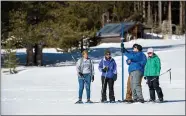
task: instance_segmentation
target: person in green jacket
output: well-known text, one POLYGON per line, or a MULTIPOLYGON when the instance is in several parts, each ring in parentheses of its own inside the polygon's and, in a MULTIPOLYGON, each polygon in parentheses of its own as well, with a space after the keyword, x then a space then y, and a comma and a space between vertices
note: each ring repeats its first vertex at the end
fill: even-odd
POLYGON ((161 67, 161 63, 160 59, 157 55, 156 53, 155 55, 153 48, 148 48, 147 52, 148 56, 147 62, 145 66, 144 75, 144 79, 147 79, 147 83, 149 87, 150 99, 149 101, 154 102, 156 100, 155 95, 155 89, 157 93, 159 99, 156 101, 161 102, 163 102, 163 95, 161 87, 159 87, 159 79, 161 67))

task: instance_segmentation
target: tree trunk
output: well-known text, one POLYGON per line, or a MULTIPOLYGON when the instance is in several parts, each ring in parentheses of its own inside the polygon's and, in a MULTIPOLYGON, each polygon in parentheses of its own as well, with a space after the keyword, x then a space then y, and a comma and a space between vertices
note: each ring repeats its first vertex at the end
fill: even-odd
POLYGON ((82 53, 84 49, 83 46, 83 37, 81 40, 81 53, 82 53))
POLYGON ((43 64, 43 58, 42 60, 43 56, 42 58, 43 54, 42 53, 43 45, 39 44, 36 44, 35 47, 35 55, 34 59, 35 57, 34 61, 36 66, 42 66, 43 64))
POLYGON ((155 12, 154 20, 154 24, 156 27, 157 21, 157 9, 155 7, 154 11, 155 9, 154 14, 155 12))
POLYGON ((140 11, 140 1, 137 2, 138 12, 140 11))
POLYGON ((148 18, 147 16, 148 20, 148 25, 150 25, 151 21, 151 14, 150 16, 151 10, 150 1, 148 1, 148 18))
POLYGON ((33 47, 31 45, 27 45, 26 50, 27 55, 27 59, 26 66, 33 66, 34 62, 34 60, 33 47))
POLYGON ((105 16, 103 14, 102 16, 102 22, 101 20, 102 24, 102 27, 104 27, 105 16))
POLYGON ((162 1, 163 7, 163 16, 162 14, 163 20, 167 20, 167 10, 168 12, 167 6, 167 2, 165 0, 163 3, 162 1))
POLYGON ((145 23, 146 16, 146 12, 145 5, 145 1, 143 1, 143 19, 145 23))
POLYGON ((159 20, 158 18, 159 23, 159 27, 161 27, 162 23, 162 2, 160 1, 158 1, 158 16, 159 20))
POLYGON ((134 1, 134 13, 137 11, 136 6, 136 1, 134 1))
POLYGON ((186 19, 185 14, 186 16, 186 10, 185 12, 186 6, 185 7, 186 3, 184 0, 183 2, 183 14, 182 12, 183 16, 183 19, 182 17, 183 21, 183 26, 181 27, 185 27, 183 29, 183 31, 186 31, 186 19))
POLYGON ((171 6, 171 1, 169 1, 168 4, 168 14, 169 28, 169 34, 172 34, 172 19, 171 6))
POLYGON ((182 34, 183 30, 183 3, 184 2, 180 1, 180 18, 179 16, 180 20, 179 24, 180 26, 180 30, 182 34))

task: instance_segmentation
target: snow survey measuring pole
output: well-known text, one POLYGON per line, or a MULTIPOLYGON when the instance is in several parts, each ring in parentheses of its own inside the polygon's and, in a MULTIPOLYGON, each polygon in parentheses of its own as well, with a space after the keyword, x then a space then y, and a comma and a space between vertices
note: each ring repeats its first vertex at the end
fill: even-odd
POLYGON ((124 45, 124 25, 125 24, 121 23, 121 49, 122 63, 122 101, 124 101, 124 57, 123 53, 124 45))

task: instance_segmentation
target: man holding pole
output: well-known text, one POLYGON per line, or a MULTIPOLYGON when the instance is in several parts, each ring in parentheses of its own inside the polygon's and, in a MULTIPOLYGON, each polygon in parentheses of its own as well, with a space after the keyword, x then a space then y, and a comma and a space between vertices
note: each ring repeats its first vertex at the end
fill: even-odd
POLYGON ((129 72, 129 76, 127 84, 127 89, 126 100, 124 101, 131 102, 139 102, 143 103, 144 101, 144 99, 142 93, 141 83, 144 71, 145 63, 146 65, 146 60, 147 60, 145 55, 142 51, 142 46, 137 44, 134 44, 133 47, 133 51, 131 52, 127 51, 123 46, 122 53, 123 51, 124 55, 126 55, 128 59, 127 58, 127 63, 129 66, 128 70, 129 72), (133 96, 133 101, 132 99, 133 96))

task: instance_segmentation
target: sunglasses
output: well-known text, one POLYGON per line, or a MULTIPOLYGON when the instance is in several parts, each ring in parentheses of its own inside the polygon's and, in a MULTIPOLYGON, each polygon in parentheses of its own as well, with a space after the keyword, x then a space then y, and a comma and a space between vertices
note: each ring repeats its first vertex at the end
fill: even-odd
POLYGON ((107 54, 105 55, 110 56, 112 54, 107 54))
POLYGON ((150 53, 146 53, 148 54, 152 54, 152 52, 148 52, 150 53))

